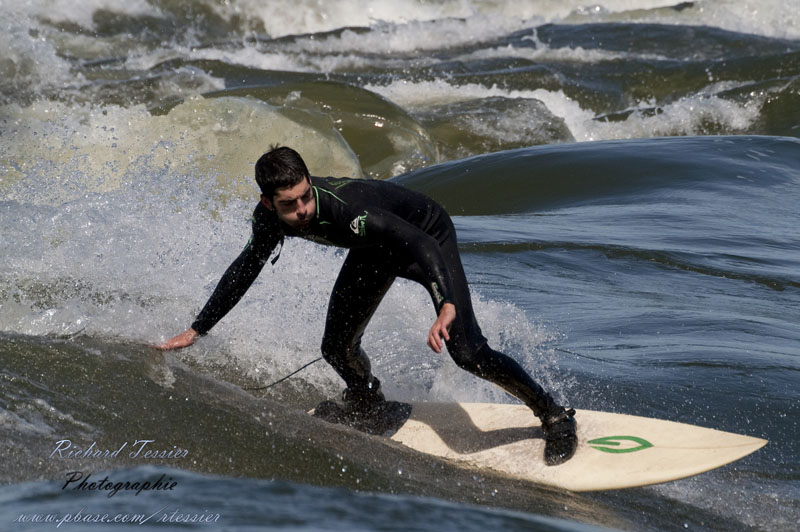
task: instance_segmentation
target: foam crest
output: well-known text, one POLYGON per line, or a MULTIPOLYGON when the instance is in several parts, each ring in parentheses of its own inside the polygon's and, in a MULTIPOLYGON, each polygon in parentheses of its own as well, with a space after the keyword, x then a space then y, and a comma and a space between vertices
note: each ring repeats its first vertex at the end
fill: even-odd
POLYGON ((255 14, 263 23, 268 34, 274 38, 292 34, 302 34, 323 32, 348 27, 369 27, 381 22, 402 24, 452 18, 468 18, 480 13, 480 3, 460 1, 421 2, 417 0, 402 0, 390 3, 374 0, 350 0, 333 4, 320 3, 314 0, 302 0, 294 2, 291 9, 280 3, 265 3, 254 0, 248 0, 241 4, 247 6, 246 11, 255 14))
POLYGON ((122 15, 137 16, 162 16, 158 8, 146 0, 128 0, 124 2, 113 0, 83 0, 76 2, 69 0, 49 0, 41 2, 24 2, 14 3, 12 8, 19 13, 32 18, 57 24, 74 24, 86 29, 95 29, 94 17, 98 10, 122 15))
MULTIPOLYGON (((403 24, 448 19, 473 19, 476 29, 482 22, 484 31, 498 23, 502 25, 525 23, 534 19, 543 23, 558 21, 576 12, 586 12, 588 6, 597 6, 604 12, 616 12, 634 9, 651 9, 675 4, 674 0, 609 0, 588 3, 583 0, 531 0, 518 2, 463 0, 441 0, 433 2, 418 0, 402 0, 390 3, 374 0, 348 0, 333 4, 321 3, 315 0, 302 0, 295 2, 289 7, 283 3, 271 2, 267 4, 253 0, 245 0, 216 8, 221 15, 231 17, 235 14, 248 13, 260 20, 271 37, 278 37, 293 34, 317 33, 348 27, 369 27, 380 23, 403 24)), ((461 43, 466 36, 458 35, 456 40, 461 43)))
POLYGON ((58 56, 54 44, 42 35, 40 25, 15 8, 9 11, 9 7, 0 7, 0 105, 14 94, 31 96, 69 86, 80 81, 82 76, 71 73, 69 63, 58 56))
MULTIPOLYGON (((543 103, 552 114, 563 119, 576 141, 589 141, 677 135, 689 135, 705 133, 709 123, 720 129, 730 132, 744 131, 757 120, 766 95, 755 97, 749 101, 741 103, 719 97, 717 93, 729 87, 713 84, 697 94, 658 107, 658 112, 652 112, 656 104, 651 101, 644 101, 632 108, 626 120, 614 121, 601 120, 591 109, 583 108, 580 103, 561 92, 542 89, 528 90, 508 90, 495 85, 488 87, 473 83, 456 85, 444 80, 420 82, 399 81, 384 86, 374 85, 367 87, 399 105, 416 110, 459 102, 497 97, 528 100, 537 100, 543 103)), ((514 116, 515 123, 520 119, 514 116)))
POLYGON ((674 103, 658 106, 658 112, 650 112, 654 107, 653 102, 642 102, 624 121, 615 122, 575 119, 566 119, 577 140, 583 141, 691 135, 700 135, 719 130, 729 133, 745 132, 759 117, 763 97, 744 103, 739 103, 712 95, 700 94, 682 98, 674 103))
POLYGON ((800 39, 800 11, 792 0, 718 0, 716 1, 696 1, 692 8, 679 12, 659 12, 646 15, 641 19, 646 22, 676 23, 687 25, 706 25, 732 31, 769 37, 791 39, 800 39))
POLYGON ((424 53, 443 48, 470 45, 483 40, 489 40, 526 27, 526 22, 515 19, 504 19, 492 14, 493 23, 489 24, 485 19, 470 18, 427 21, 414 21, 402 24, 374 23, 368 32, 346 29, 337 33, 323 36, 311 35, 296 39, 289 43, 270 43, 266 50, 261 50, 257 45, 249 44, 237 49, 202 48, 185 52, 194 59, 211 59, 266 70, 279 70, 303 72, 328 72, 369 67, 374 68, 401 68, 407 65, 408 58, 397 55, 411 54, 416 67, 439 62, 437 58, 429 57, 424 53))
POLYGON ((414 53, 472 44, 485 40, 492 39, 529 26, 531 21, 504 18, 489 14, 488 18, 446 19, 430 21, 415 21, 402 24, 374 24, 368 33, 345 30, 339 34, 321 39, 317 38, 303 43, 303 48, 310 52, 338 53, 355 52, 371 54, 414 53))

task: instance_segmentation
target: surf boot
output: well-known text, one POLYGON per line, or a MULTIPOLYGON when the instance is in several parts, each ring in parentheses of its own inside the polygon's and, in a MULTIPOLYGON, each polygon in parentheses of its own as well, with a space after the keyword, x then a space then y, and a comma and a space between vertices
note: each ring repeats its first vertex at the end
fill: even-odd
POLYGON ((575 410, 571 409, 567 410, 560 406, 559 410, 543 417, 542 422, 542 426, 545 436, 545 463, 549 466, 553 466, 561 464, 570 459, 575 453, 577 446, 576 423, 574 418, 575 410))
POLYGON ((365 388, 353 388, 349 387, 344 390, 342 396, 342 400, 347 411, 356 414, 371 414, 378 410, 385 402, 385 398, 380 389, 380 381, 373 376, 365 388))

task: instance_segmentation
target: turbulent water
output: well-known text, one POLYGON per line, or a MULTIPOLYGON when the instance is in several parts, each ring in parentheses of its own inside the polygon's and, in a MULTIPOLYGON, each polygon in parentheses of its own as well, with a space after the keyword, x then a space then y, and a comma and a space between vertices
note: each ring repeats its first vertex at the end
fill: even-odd
MULTIPOLYGON (((794 530, 800 520, 800 219, 800 10, 796 0, 423 1, 91 0, 0 1, 0 455, 0 530, 88 529, 329 530, 794 530), (242 302, 209 335, 184 352, 160 353, 148 347, 187 328, 249 235, 248 218, 258 196, 252 177, 254 161, 274 142, 300 150, 313 174, 388 179, 432 195, 453 214, 479 320, 490 342, 522 362, 542 384, 570 406, 665 418, 769 439, 768 446, 739 462, 693 478, 645 488, 582 495, 541 488, 484 472, 467 471, 308 417, 304 411, 343 387, 332 370, 319 361, 277 386, 256 391, 318 357, 326 303, 344 252, 288 240, 278 263, 267 268, 242 302), (69 457, 77 448, 109 451, 104 458, 69 457)), ((514 401, 424 346, 434 312, 422 287, 398 281, 373 320, 364 341, 389 397, 419 401, 514 401)))

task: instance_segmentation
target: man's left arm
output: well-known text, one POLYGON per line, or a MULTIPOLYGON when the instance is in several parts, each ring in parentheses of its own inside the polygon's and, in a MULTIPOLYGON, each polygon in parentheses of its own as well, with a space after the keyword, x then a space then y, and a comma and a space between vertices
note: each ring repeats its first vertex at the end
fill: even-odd
POLYGON ((365 216, 362 237, 392 246, 393 248, 405 251, 413 257, 424 273, 426 280, 426 287, 435 305, 437 318, 428 334, 427 343, 437 354, 442 351, 443 341, 449 341, 449 329, 456 316, 456 311, 453 301, 454 287, 445 259, 437 240, 409 222, 391 213, 383 211, 371 211, 365 216))
POLYGON ((437 318, 430 330, 428 335, 427 342, 428 346, 437 353, 441 353, 444 341, 450 341, 449 330, 456 316, 456 312, 455 307, 452 303, 446 302, 442 306, 437 318))
POLYGON ((434 302, 437 314, 441 311, 442 307, 445 303, 453 303, 453 283, 444 256, 437 240, 419 228, 391 212, 371 210, 365 215, 362 236, 367 242, 388 245, 394 249, 403 251, 412 256, 424 273, 426 281, 426 287, 434 302))

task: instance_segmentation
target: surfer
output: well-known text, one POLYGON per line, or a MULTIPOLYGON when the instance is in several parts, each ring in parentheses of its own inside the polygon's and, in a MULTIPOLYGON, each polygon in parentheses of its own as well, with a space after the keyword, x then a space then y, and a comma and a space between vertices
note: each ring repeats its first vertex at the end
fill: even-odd
POLYGON ((311 177, 300 155, 289 147, 273 147, 256 162, 255 177, 262 194, 252 216, 252 235, 246 247, 225 272, 211 296, 189 329, 156 347, 167 350, 186 347, 205 334, 236 305, 257 277, 277 246, 281 246, 273 262, 278 259, 285 235, 350 249, 331 293, 321 348, 323 356, 346 383, 342 401, 353 411, 366 414, 377 409, 385 401, 379 381, 372 373, 370 361, 360 345, 368 322, 397 276, 425 285, 433 301, 437 316, 427 335, 427 345, 440 354, 444 343, 450 355, 459 367, 495 384, 525 403, 541 421, 545 437, 545 462, 550 465, 562 464, 574 454, 577 444, 574 410, 563 408, 512 358, 491 348, 482 333, 473 311, 468 285, 457 246, 456 233, 450 217, 441 206, 426 196, 389 182, 374 180, 311 177))

